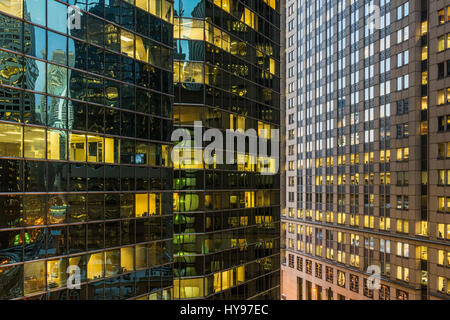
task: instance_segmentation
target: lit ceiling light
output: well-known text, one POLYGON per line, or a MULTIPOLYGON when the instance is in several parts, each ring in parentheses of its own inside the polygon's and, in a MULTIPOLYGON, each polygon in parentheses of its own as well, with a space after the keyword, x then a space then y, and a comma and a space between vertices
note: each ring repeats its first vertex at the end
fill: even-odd
POLYGON ((121 37, 121 41, 122 40, 126 42, 131 42, 134 40, 132 39, 122 35, 121 37))

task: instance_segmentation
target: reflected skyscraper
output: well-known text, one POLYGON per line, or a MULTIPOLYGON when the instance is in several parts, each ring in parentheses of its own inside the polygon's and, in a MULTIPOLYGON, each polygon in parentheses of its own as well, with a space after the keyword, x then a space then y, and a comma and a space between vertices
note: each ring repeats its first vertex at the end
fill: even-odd
MULTIPOLYGON (((1 32, 0 33, 0 47, 10 48, 21 52, 24 45, 24 50, 33 52, 35 49, 34 45, 35 41, 34 29, 31 27, 24 28, 22 33, 22 26, 21 22, 2 15, 0 23, 1 32)), ((39 107, 27 95, 22 105, 22 95, 2 86, 0 93, 1 105, 0 113, 1 118, 5 120, 12 119, 13 121, 19 119, 22 111, 21 108, 24 107, 23 111, 26 118, 39 116, 39 107)), ((21 59, 17 59, 14 54, 10 54, 6 53, 2 53, 1 62, 3 73, 3 78, 8 81, 5 84, 12 86, 20 86, 23 80, 26 86, 34 82, 37 72, 37 65, 31 61, 27 61, 23 67, 23 72, 21 72, 23 63, 21 59)))
MULTIPOLYGON (((174 184, 175 235, 174 242, 175 265, 174 299, 279 299, 279 260, 280 174, 275 170, 269 175, 261 174, 270 159, 239 153, 234 149, 230 151, 236 159, 244 159, 238 164, 223 164, 215 157, 214 163, 182 161, 174 164, 175 175, 174 184)), ((280 5, 278 1, 209 1, 205 0, 195 1, 177 0, 175 4, 174 38, 176 46, 174 68, 175 93, 174 122, 176 128, 186 130, 193 138, 195 120, 202 124, 201 132, 213 128, 224 131, 253 129, 262 137, 262 129, 280 129, 280 5)), ((196 146, 191 157, 198 155, 203 158, 202 146, 196 146)), ((194 146, 194 141, 182 141, 183 146, 194 146)), ((249 150, 248 140, 245 149, 249 150)))
POLYGON ((274 0, 238 1, 99 0, 94 2, 83 0, 5 0, 0 2, 0 254, 0 299, 187 299, 191 298, 279 299, 280 257, 280 178, 274 154, 243 154, 228 149, 239 163, 229 164, 173 165, 171 157, 173 127, 192 131, 194 121, 202 121, 204 129, 241 130, 255 129, 260 138, 276 141, 270 131, 280 129, 281 90, 280 67, 280 3, 274 0), (79 25, 66 23, 76 13, 79 25), (76 5, 80 10, 69 10, 67 5, 76 5))
POLYGON ((7 0, 0 2, 0 280, 0 299, 171 299, 173 288, 173 218, 171 182, 173 174, 169 156, 171 143, 173 90, 172 55, 173 4, 167 0, 151 1, 82 1, 28 0, 7 0), (68 28, 69 4, 78 6, 81 14, 79 28, 68 28), (71 286, 80 283, 79 289, 71 286))

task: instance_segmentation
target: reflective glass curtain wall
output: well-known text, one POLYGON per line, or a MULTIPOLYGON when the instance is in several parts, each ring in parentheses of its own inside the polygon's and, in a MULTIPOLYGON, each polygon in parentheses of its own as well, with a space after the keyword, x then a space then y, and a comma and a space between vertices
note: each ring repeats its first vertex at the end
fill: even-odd
POLYGON ((44 0, 1 0, 0 8, 0 299, 171 299, 173 280, 173 216, 171 184, 173 173, 169 157, 172 122, 173 84, 172 57, 173 4, 165 0, 72 0, 68 1, 44 0), (72 284, 76 284, 80 280, 80 289, 67 289, 72 284))
MULTIPOLYGON (((251 299, 279 299, 279 255, 280 177, 278 172, 268 175, 261 175, 263 159, 259 157, 254 163, 249 156, 232 150, 236 159, 241 157, 245 160, 243 164, 221 164, 217 159, 211 164, 174 163, 174 261, 174 299, 202 298, 251 299)), ((249 0, 245 1, 222 0, 179 0, 174 2, 174 80, 175 84, 174 127, 186 129, 193 137, 195 121, 201 121, 204 131, 210 127, 222 130, 254 129, 261 137, 263 129, 280 129, 280 9, 278 1, 249 0)), ((202 156, 202 146, 191 153, 202 156)))

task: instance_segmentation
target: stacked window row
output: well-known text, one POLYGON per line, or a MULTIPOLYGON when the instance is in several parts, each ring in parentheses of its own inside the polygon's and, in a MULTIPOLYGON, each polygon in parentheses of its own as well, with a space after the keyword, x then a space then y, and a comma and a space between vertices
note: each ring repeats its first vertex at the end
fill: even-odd
POLYGON ((130 298, 136 295, 157 290, 172 285, 172 269, 170 265, 155 267, 154 266, 167 264, 171 260, 167 250, 168 242, 155 242, 153 243, 145 244, 81 255, 38 261, 17 265, 1 267, 0 272, 3 284, 0 290, 0 298, 5 299, 19 298, 23 296, 29 296, 39 294, 47 290, 59 290, 66 287, 73 290, 54 292, 58 299, 87 299, 85 290, 89 290, 89 299, 98 299, 103 293, 103 285, 105 284, 106 299, 130 298))

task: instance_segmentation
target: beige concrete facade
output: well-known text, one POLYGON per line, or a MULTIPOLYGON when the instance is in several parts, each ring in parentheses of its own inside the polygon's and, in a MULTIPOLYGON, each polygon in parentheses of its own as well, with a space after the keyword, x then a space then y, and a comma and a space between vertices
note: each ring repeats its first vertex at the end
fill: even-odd
POLYGON ((282 298, 287 300, 366 299, 383 300, 450 299, 450 4, 445 0, 307 1, 287 0, 286 5, 286 200, 282 218, 282 240, 285 244, 282 269, 282 298), (380 286, 371 292, 367 284, 372 266, 380 267, 380 286), (370 30, 371 3, 379 9, 380 29, 370 30))

